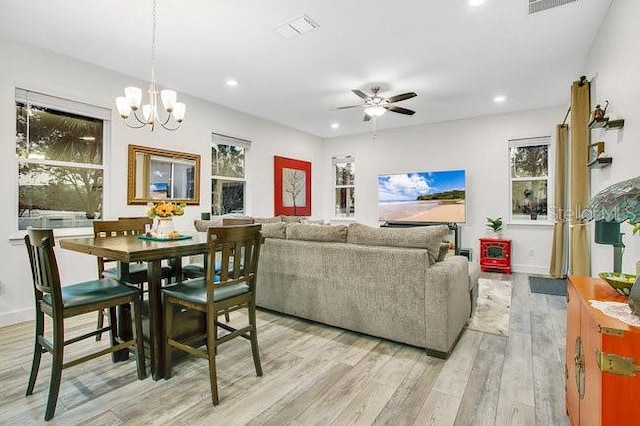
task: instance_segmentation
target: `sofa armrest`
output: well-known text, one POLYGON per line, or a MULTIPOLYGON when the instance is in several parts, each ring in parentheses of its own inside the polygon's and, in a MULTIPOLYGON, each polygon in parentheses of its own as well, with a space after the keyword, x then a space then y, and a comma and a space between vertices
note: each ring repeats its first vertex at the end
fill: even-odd
POLYGON ((445 327, 434 328, 427 326, 427 341, 440 341, 439 347, 446 353, 450 351, 457 340, 470 315, 471 305, 469 294, 469 278, 468 259, 463 256, 452 256, 427 268, 425 278, 426 282, 425 289, 425 312, 427 319, 427 324, 441 323, 446 322, 445 327))

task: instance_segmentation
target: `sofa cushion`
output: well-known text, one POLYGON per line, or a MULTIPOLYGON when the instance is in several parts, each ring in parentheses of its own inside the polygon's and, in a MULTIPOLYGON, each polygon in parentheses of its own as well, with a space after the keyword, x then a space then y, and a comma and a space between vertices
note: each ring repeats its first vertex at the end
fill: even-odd
POLYGON ((304 217, 300 216, 292 216, 284 215, 280 215, 277 217, 281 218, 282 221, 288 223, 301 223, 301 222, 304 217))
POLYGON ((285 239, 286 237, 285 231, 286 225, 284 222, 279 222, 275 223, 262 223, 262 235, 266 238, 274 238, 285 239))
POLYGON ((449 231, 448 226, 444 225, 404 228, 376 228, 358 223, 351 223, 349 227, 347 238, 347 243, 366 245, 400 247, 420 248, 427 250, 430 264, 434 264, 437 260, 442 239, 449 231))
POLYGON ((222 216, 218 216, 213 218, 210 220, 200 220, 198 219, 194 220, 194 225, 197 231, 202 232, 207 232, 209 227, 222 226, 223 222, 222 216))
POLYGON ((283 222, 282 217, 278 216, 277 217, 273 217, 259 218, 261 217, 254 218, 254 223, 258 224, 275 223, 279 223, 283 222))
POLYGON ((286 226, 286 239, 293 240, 319 241, 322 242, 347 242, 347 226, 343 225, 333 225, 323 226, 293 223, 288 223, 286 226))

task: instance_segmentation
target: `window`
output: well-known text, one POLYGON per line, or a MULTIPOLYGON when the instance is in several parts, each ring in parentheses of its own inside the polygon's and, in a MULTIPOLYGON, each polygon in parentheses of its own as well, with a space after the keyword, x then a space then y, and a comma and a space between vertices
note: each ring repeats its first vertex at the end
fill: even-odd
POLYGON ((511 205, 511 221, 521 221, 548 220, 548 194, 550 186, 549 157, 550 137, 543 137, 539 138, 519 139, 509 141, 510 159, 511 205))
POLYGON ((249 141, 213 133, 212 137, 213 141, 212 154, 212 214, 217 215, 232 213, 245 214, 246 167, 245 162, 246 152, 250 146, 249 141))
POLYGON ((355 209, 355 161, 353 157, 337 158, 333 158, 335 194, 335 217, 354 217, 355 209))
POLYGON ((104 150, 110 110, 22 89, 16 89, 16 154, 18 162, 18 230, 24 230, 28 227, 67 228, 90 227, 93 219, 102 217, 103 200, 104 150))

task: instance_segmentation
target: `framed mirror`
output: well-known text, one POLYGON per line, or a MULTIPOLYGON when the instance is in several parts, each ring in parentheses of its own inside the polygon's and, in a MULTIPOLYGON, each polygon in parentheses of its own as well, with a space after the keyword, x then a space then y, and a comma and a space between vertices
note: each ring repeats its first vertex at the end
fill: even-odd
POLYGON ((200 184, 200 156, 196 154, 185 153, 135 145, 128 145, 128 185, 127 194, 128 204, 145 204, 149 202, 164 200, 190 204, 199 204, 200 184))

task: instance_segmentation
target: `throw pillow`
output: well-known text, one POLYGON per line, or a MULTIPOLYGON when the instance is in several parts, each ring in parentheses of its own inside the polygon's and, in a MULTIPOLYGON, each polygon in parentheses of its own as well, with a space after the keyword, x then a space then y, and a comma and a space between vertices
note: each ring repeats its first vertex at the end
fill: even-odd
POLYGON ((282 215, 278 216, 283 222, 290 223, 300 223, 303 217, 299 216, 293 216, 282 215))
POLYGON ((347 242, 347 226, 343 225, 336 225, 322 226, 294 223, 288 223, 286 226, 286 239, 295 240, 301 240, 327 242, 347 242))
POLYGON ((266 238, 272 238, 285 239, 286 235, 285 234, 285 229, 286 227, 284 222, 279 222, 275 223, 262 223, 262 235, 266 238))
POLYGON ((449 231, 448 226, 444 225, 404 228, 376 228, 358 223, 351 223, 349 227, 347 242, 355 244, 398 247, 419 248, 427 250, 430 264, 436 263, 442 239, 449 231))
POLYGON ((197 231, 202 232, 207 232, 209 227, 222 226, 223 222, 222 216, 215 216, 210 220, 200 220, 198 219, 194 220, 194 225, 197 231))
POLYGON ((450 244, 448 243, 444 243, 444 242, 440 244, 440 247, 438 255, 436 262, 440 262, 445 260, 447 254, 450 249, 450 244))

